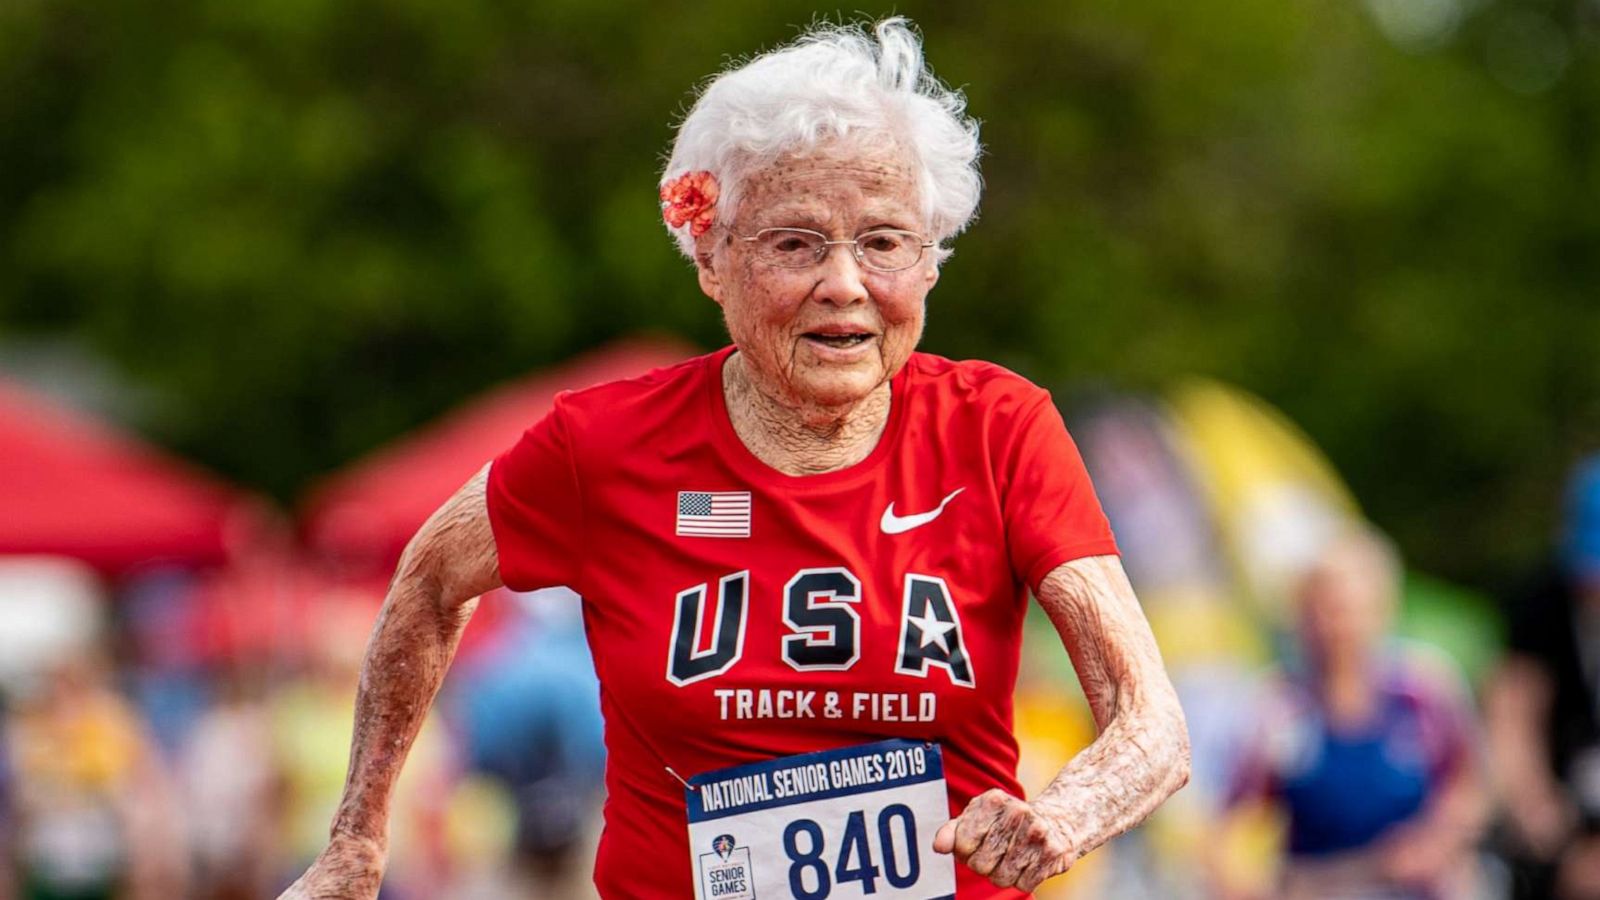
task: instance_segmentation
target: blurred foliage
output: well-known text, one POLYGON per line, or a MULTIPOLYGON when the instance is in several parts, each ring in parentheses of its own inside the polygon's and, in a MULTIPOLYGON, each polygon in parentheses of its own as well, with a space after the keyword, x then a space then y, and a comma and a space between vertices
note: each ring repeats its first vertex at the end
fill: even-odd
MULTIPOLYGON (((1549 537, 1561 471, 1580 449, 1600 443, 1600 6, 1592 0, 1379 0, 1295 3, 1267 0, 945 4, 903 1, 850 15, 909 14, 926 33, 928 58, 985 122, 987 197, 933 296, 926 350, 996 359, 1053 386, 1156 387, 1185 372, 1234 380, 1280 406, 1327 450, 1377 521, 1395 532, 1416 563, 1458 578, 1490 582, 1537 558, 1549 537)), ((653 188, 662 154, 693 85, 732 59, 788 39, 818 12, 797 2, 680 4, 386 0, 12 0, 0 5, 0 338, 73 336, 166 400, 138 425, 161 441, 245 482, 292 499, 310 478, 434 415, 478 388, 623 333, 655 328, 717 345, 721 324, 659 227, 653 188)))

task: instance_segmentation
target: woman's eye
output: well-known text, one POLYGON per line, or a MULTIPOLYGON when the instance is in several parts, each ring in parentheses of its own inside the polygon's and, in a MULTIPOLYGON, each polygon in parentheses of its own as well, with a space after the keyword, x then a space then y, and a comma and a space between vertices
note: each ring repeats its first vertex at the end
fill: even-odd
POLYGON ((775 249, 784 253, 791 253, 803 251, 809 249, 808 243, 802 238, 794 236, 783 237, 778 239, 775 245, 775 249))
POLYGON ((891 252, 897 249, 902 242, 900 236, 892 234, 873 234, 863 238, 864 250, 880 252, 891 252))

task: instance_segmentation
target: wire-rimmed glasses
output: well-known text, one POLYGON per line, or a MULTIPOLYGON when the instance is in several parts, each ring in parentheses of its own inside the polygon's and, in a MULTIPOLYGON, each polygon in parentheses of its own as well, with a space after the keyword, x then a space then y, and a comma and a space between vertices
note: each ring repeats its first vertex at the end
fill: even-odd
POLYGON ((735 234, 740 240, 752 244, 757 259, 765 264, 782 268, 807 268, 822 261, 832 245, 849 245, 856 260, 866 268, 880 272, 895 272, 910 268, 919 262, 925 250, 936 245, 918 233, 897 229, 871 229, 850 240, 830 240, 826 234, 808 229, 792 227, 763 228, 750 236, 735 234))

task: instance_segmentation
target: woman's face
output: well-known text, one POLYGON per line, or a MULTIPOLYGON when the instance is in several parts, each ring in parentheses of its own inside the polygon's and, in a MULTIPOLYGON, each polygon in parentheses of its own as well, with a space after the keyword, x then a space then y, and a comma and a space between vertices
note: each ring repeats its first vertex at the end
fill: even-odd
POLYGON ((1314 656, 1352 659, 1364 657, 1383 641, 1390 624, 1395 588, 1383 564, 1371 550, 1351 542, 1346 542, 1333 548, 1304 578, 1299 587, 1299 603, 1303 637, 1314 656))
POLYGON ((747 177, 731 227, 714 229, 702 238, 698 258, 701 288, 722 307, 729 331, 751 374, 769 394, 795 406, 841 407, 858 402, 892 377, 905 364, 922 335, 926 296, 939 274, 931 251, 909 269, 884 273, 861 266, 848 245, 832 245, 823 260, 810 268, 793 269, 770 266, 756 259, 751 245, 730 234, 751 235, 764 228, 790 226, 826 233, 830 240, 849 240, 873 228, 895 228, 926 234, 914 169, 898 146, 885 142, 879 147, 862 150, 858 144, 827 144, 808 155, 786 158, 747 177))

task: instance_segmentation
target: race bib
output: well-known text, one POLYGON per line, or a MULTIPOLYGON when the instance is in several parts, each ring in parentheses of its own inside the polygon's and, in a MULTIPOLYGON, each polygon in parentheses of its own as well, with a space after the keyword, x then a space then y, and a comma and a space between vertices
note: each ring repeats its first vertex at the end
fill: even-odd
POLYGON ((865 897, 945 900, 955 895, 954 858, 932 851, 933 835, 950 817, 940 748, 937 744, 896 739, 859 746, 793 756, 704 773, 692 779, 686 794, 691 854, 697 900, 852 900, 865 897))

